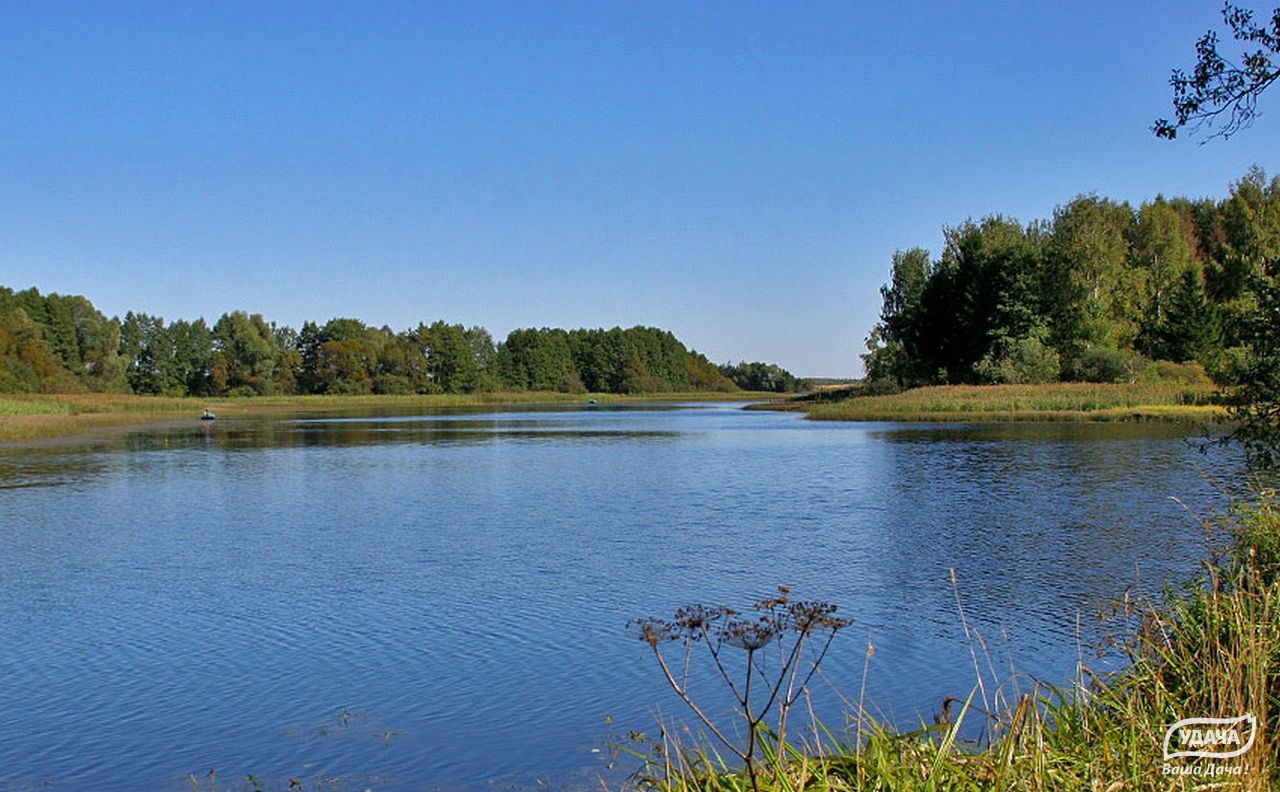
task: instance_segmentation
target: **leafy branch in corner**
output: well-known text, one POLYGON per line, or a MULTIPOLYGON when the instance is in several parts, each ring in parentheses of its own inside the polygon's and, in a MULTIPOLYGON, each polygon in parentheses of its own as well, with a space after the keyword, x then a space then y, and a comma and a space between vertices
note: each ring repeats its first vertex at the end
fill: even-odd
POLYGON ((1219 51, 1219 35, 1211 29, 1196 42, 1197 62, 1190 75, 1179 68, 1172 71, 1171 82, 1176 120, 1158 119, 1151 130, 1159 137, 1172 140, 1176 138, 1180 129, 1187 127, 1193 134, 1205 127, 1219 129, 1207 138, 1221 137, 1225 139, 1251 124, 1257 115, 1257 100, 1260 93, 1280 77, 1280 7, 1273 11, 1269 25, 1255 23, 1252 11, 1226 2, 1222 10, 1223 20, 1230 29, 1233 39, 1245 46, 1237 61, 1230 60, 1219 51))

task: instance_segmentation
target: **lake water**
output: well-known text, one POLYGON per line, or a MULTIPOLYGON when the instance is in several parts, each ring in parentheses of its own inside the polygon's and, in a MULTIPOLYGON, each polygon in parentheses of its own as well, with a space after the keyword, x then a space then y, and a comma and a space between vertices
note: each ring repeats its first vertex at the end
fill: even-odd
MULTIPOLYGON (((974 662, 956 601, 986 641, 983 671, 1069 681, 1097 603, 1136 585, 1151 590, 1194 574, 1206 539, 1187 509, 1208 511, 1224 501, 1212 481, 1235 471, 1234 457, 1200 453, 1183 428, 1159 425, 931 425, 815 423, 796 416, 705 404, 559 407, 403 416, 296 417, 170 426, 97 443, 0 452, 0 789, 192 789, 191 774, 208 790, 210 769, 226 790, 251 773, 267 788, 285 789, 291 777, 328 790, 585 786, 607 769, 609 735, 654 730, 658 716, 692 723, 627 620, 668 614, 688 602, 747 604, 786 583, 798 596, 837 603, 854 624, 839 636, 813 691, 825 719, 840 727, 840 695, 858 698, 869 639, 876 649, 865 678, 867 704, 905 728, 928 718, 944 695, 967 696, 975 683, 974 662)), ((723 712, 713 679, 705 678, 704 699, 723 712)))

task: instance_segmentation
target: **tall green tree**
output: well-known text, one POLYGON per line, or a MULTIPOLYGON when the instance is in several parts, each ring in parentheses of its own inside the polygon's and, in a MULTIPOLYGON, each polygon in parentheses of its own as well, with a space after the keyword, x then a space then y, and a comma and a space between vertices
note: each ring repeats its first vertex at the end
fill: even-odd
POLYGON ((557 390, 569 392, 586 390, 575 367, 569 345, 568 332, 558 328, 542 328, 538 329, 517 329, 512 331, 498 349, 499 366, 504 381, 512 388, 518 390, 557 390))
POLYGON ((80 348, 73 309, 74 303, 72 299, 51 293, 46 300, 46 323, 42 330, 42 334, 54 354, 67 370, 74 371, 80 367, 83 361, 83 352, 80 348))
POLYGON ((1215 313, 1206 298, 1203 274, 1198 267, 1190 266, 1183 270, 1178 282, 1169 289, 1163 320, 1155 331, 1152 357, 1178 362, 1197 360, 1209 367, 1222 345, 1215 313))
POLYGON ((738 389, 736 384, 722 374, 718 367, 714 364, 703 354, 695 350, 690 350, 686 360, 686 368, 688 372, 689 387, 697 391, 709 391, 730 392, 738 389))
POLYGON ((958 227, 944 230, 946 244, 939 262, 933 269, 919 301, 919 310, 912 313, 911 330, 896 330, 897 337, 905 340, 903 351, 914 358, 903 366, 920 373, 933 372, 933 380, 955 383, 976 381, 976 365, 1015 341, 1025 338, 1045 325, 1040 289, 1043 279, 1039 233, 1005 217, 990 216, 977 223, 969 221, 958 227))
POLYGON ((121 323, 120 332, 120 350, 126 361, 126 380, 133 393, 150 394, 185 395, 186 387, 178 370, 173 340, 162 318, 128 312, 121 323))
POLYGON ((213 365, 213 333, 202 318, 191 322, 180 320, 175 321, 167 328, 173 349, 175 376, 186 394, 194 396, 207 396, 213 393, 212 369, 213 365))
POLYGON ((439 391, 449 393, 461 393, 475 391, 479 373, 476 359, 465 329, 462 324, 450 324, 440 319, 427 328, 425 335, 427 340, 426 352, 428 374, 439 391))
POLYGON ((1230 196, 1219 206, 1222 241, 1219 260, 1214 268, 1212 286, 1218 303, 1225 343, 1229 346, 1250 345, 1254 329, 1251 324, 1258 309, 1259 287, 1267 281, 1267 265, 1280 257, 1280 177, 1268 179, 1262 170, 1254 167, 1243 179, 1233 184, 1230 196))
POLYGON ((25 392, 62 391, 76 389, 75 381, 61 366, 42 338, 40 326, 28 317, 24 308, 14 305, 6 310, 0 310, 0 392, 25 392))
POLYGON ((1055 211, 1047 243, 1045 304, 1048 308, 1052 344, 1065 356, 1071 358, 1094 346, 1117 349, 1131 346, 1137 335, 1141 316, 1141 277, 1139 271, 1127 267, 1127 235, 1133 222, 1133 213, 1127 205, 1090 195, 1078 197, 1055 211))
POLYGON ((1182 218, 1174 207, 1161 196, 1154 201, 1141 206, 1137 212, 1136 221, 1130 228, 1129 268, 1134 274, 1133 282, 1144 290, 1140 310, 1139 331, 1135 346, 1143 353, 1153 357, 1169 357, 1160 343, 1168 317, 1170 303, 1175 289, 1184 282, 1184 275, 1188 270, 1200 268, 1192 253, 1190 241, 1185 233, 1182 218))
POLYGON ((88 299, 82 296, 67 297, 81 355, 79 374, 83 383, 89 390, 105 392, 117 392, 127 390, 125 375, 126 362, 120 352, 119 322, 115 319, 109 319, 99 312, 88 299))
POLYGON ((862 356, 868 379, 875 381, 891 381, 900 386, 924 384, 933 374, 924 363, 924 351, 921 347, 924 295, 933 270, 929 252, 918 247, 908 250, 898 250, 893 253, 889 283, 880 288, 882 303, 879 321, 867 339, 868 354, 862 356))
POLYGON ((212 329, 212 342, 213 350, 211 370, 212 389, 217 395, 264 395, 272 392, 272 376, 276 356, 272 330, 260 314, 250 315, 243 311, 234 311, 221 317, 212 329))
POLYGON ((271 332, 271 341, 274 352, 274 358, 271 376, 273 392, 288 395, 300 393, 300 382, 302 378, 303 361, 299 341, 299 332, 286 325, 278 325, 273 322, 269 325, 271 332))
POLYGON ((1255 283, 1254 290, 1258 300, 1258 310, 1252 315, 1247 332, 1250 350, 1247 370, 1240 383, 1229 392, 1231 413, 1238 423, 1231 437, 1242 443, 1251 462, 1259 466, 1271 468, 1280 465, 1280 261, 1269 261, 1255 283))
POLYGON ((496 346, 488 330, 480 326, 472 326, 465 330, 464 335, 472 356, 474 372, 469 389, 476 392, 491 392, 499 389, 500 383, 496 346))
POLYGON ((725 364, 720 367, 720 372, 740 389, 752 391, 781 393, 799 391, 806 387, 806 383, 778 365, 759 362, 742 362, 735 364, 725 364))

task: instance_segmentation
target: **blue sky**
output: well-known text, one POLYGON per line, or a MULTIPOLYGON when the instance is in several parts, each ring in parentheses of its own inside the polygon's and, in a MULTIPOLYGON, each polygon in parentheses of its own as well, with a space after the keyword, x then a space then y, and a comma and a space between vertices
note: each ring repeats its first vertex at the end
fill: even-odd
POLYGON ((1169 69, 1193 65, 1195 38, 1220 22, 1216 2, 775 3, 771 2, 469 2, 461 3, 111 3, 3 2, 0 60, 0 285, 86 295, 111 316, 132 310, 188 320, 241 308, 289 325, 347 315, 398 329, 437 319, 484 325, 500 338, 517 326, 662 326, 715 360, 769 359, 801 375, 853 376, 894 249, 921 245, 938 252, 942 227, 997 212, 1026 221, 1044 217, 1077 194, 1091 192, 1136 203, 1161 194, 1220 197, 1253 163, 1280 172, 1280 95, 1263 97, 1264 119, 1228 142, 1156 141, 1147 127, 1170 112, 1169 69))

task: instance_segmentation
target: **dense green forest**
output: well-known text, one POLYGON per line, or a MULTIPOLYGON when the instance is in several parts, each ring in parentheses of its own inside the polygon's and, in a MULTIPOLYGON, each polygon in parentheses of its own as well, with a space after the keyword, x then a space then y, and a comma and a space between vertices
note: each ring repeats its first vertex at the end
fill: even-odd
POLYGON ((880 320, 868 337, 867 379, 903 387, 930 384, 995 383, 1037 383, 1064 380, 1133 381, 1163 370, 1191 371, 1196 365, 1173 368, 1155 361, 1201 365, 1218 384, 1231 385, 1245 380, 1266 326, 1266 294, 1277 285, 1267 262, 1280 260, 1280 177, 1270 179, 1255 167, 1221 200, 1159 197, 1139 206, 1085 194, 1056 209, 1052 219, 1025 224, 998 214, 944 230, 944 248, 938 259, 922 248, 898 251, 893 257, 890 282, 882 288, 883 306, 880 320))
POLYGON ((267 322, 261 315, 237 311, 222 315, 211 327, 202 319, 172 321, 130 311, 122 320, 104 317, 86 298, 0 288, 0 392, 61 392, 98 391, 197 396, 303 394, 364 394, 457 393, 508 390, 554 390, 567 392, 650 393, 677 391, 796 390, 804 384, 777 365, 757 363, 715 366, 704 355, 687 349, 671 332, 647 327, 566 330, 550 328, 514 330, 498 344, 484 328, 437 322, 401 332, 369 326, 357 319, 335 318, 322 325, 306 321, 299 330, 267 322))

